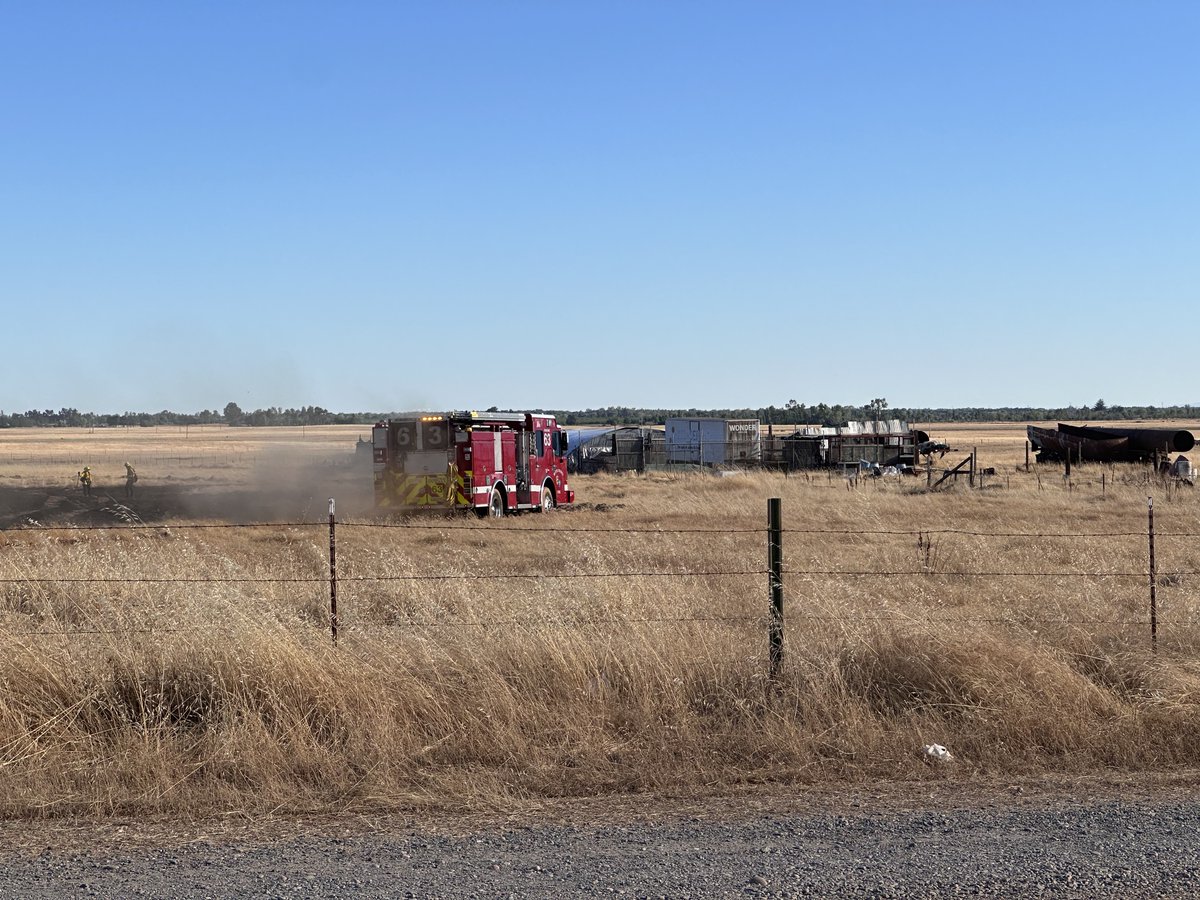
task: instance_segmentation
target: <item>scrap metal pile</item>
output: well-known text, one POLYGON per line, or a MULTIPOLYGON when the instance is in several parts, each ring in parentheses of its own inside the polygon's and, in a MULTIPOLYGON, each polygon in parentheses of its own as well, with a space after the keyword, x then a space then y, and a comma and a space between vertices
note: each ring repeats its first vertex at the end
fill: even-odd
POLYGON ((1196 445, 1191 431, 1166 428, 1141 428, 1098 426, 1080 426, 1058 423, 1057 430, 1028 426, 1029 439, 1037 454, 1038 462, 1063 460, 1113 462, 1166 461, 1171 453, 1186 453, 1196 445))

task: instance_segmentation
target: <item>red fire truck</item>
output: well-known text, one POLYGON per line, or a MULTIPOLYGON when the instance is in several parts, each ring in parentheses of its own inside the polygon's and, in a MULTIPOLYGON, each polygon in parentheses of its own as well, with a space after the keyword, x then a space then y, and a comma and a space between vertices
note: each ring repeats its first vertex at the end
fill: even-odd
POLYGON ((557 425, 554 416, 530 413, 455 412, 379 422, 373 429, 374 480, 376 507, 382 510, 409 511, 425 509, 473 509, 481 516, 497 517, 523 510, 543 511, 575 501, 567 480, 567 433, 557 425))

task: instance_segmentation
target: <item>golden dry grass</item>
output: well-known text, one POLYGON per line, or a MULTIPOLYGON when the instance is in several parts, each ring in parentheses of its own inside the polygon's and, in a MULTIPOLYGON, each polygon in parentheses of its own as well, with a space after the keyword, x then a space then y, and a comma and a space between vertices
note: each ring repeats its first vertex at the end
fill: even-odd
MULTIPOLYGON (((328 633, 328 534, 323 505, 291 498, 279 510, 290 525, 202 529, 161 502, 151 527, 62 528, 13 528, 0 535, 0 811, 8 816, 384 808, 405 805, 498 806, 513 798, 636 792, 713 793, 746 783, 957 777, 973 773, 1160 769, 1200 764, 1197 497, 1154 480, 1142 467, 1081 467, 1069 486, 1056 468, 1024 472, 1022 431, 997 437, 1022 451, 990 457, 979 433, 981 464, 999 468, 984 490, 925 492, 923 479, 849 484, 825 473, 787 477, 778 474, 602 476, 576 479, 578 509, 493 522, 456 518, 384 523, 353 515, 338 526, 340 641, 333 648, 328 633), (766 500, 783 499, 787 665, 774 685, 767 676, 766 500), (1147 576, 1145 530, 1147 495, 1157 497, 1159 650, 1149 652, 1147 576), (919 749, 930 741, 949 746, 958 759, 949 769, 926 766, 919 749)), ((286 442, 319 445, 303 473, 310 500, 371 479, 349 459, 358 430, 309 429, 286 442)), ((28 473, 4 458, 9 448, 93 459, 92 435, 40 431, 0 445, 0 486, 59 484, 58 461, 28 473)), ((140 464, 148 492, 171 476, 187 482, 186 494, 270 490, 250 466, 175 465, 140 464)), ((231 429, 266 456, 293 458, 295 449, 231 429)), ((114 462, 149 445, 108 445, 114 462)), ((216 436, 198 458, 216 462, 224 440, 216 436)), ((185 456, 166 440, 159 457, 185 456)))

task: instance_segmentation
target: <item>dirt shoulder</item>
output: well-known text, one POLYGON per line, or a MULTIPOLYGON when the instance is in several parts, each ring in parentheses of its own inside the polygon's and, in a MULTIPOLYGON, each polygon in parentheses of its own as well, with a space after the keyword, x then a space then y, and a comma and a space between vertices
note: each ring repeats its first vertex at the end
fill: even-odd
POLYGON ((542 897, 626 895, 644 897, 929 897, 933 896, 1192 897, 1200 874, 1200 800, 1192 799, 1195 772, 1169 776, 917 783, 786 791, 757 790, 719 798, 624 797, 526 805, 488 813, 348 814, 283 820, 169 822, 9 823, 2 829, 7 843, 0 897, 356 897, 542 897))
POLYGON ((554 825, 568 828, 667 824, 699 820, 715 822, 802 815, 895 815, 905 813, 1008 809, 1016 810, 1111 802, 1166 803, 1192 800, 1200 783, 1200 769, 1165 773, 1110 773, 1082 776, 1057 775, 1011 779, 937 777, 921 781, 805 786, 759 786, 716 796, 690 796, 645 794, 514 802, 503 809, 354 809, 298 815, 262 816, 237 813, 191 819, 176 816, 102 819, 41 819, 0 821, 0 856, 36 855, 45 851, 82 853, 197 844, 258 843, 333 835, 346 837, 377 833, 418 832, 450 836, 492 830, 554 825))

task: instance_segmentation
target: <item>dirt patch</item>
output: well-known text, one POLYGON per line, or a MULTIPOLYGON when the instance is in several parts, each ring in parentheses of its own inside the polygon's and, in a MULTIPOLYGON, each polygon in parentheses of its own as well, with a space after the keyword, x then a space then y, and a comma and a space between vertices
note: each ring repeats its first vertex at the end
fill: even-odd
POLYGON ((43 527, 89 527, 188 520, 208 520, 234 523, 315 521, 326 517, 329 497, 337 498, 340 517, 367 515, 372 507, 370 474, 354 469, 330 469, 320 473, 306 472, 294 478, 243 484, 233 484, 216 480, 169 480, 156 484, 141 481, 132 499, 125 498, 122 491, 93 490, 90 498, 77 489, 0 486, 0 530, 43 527))

